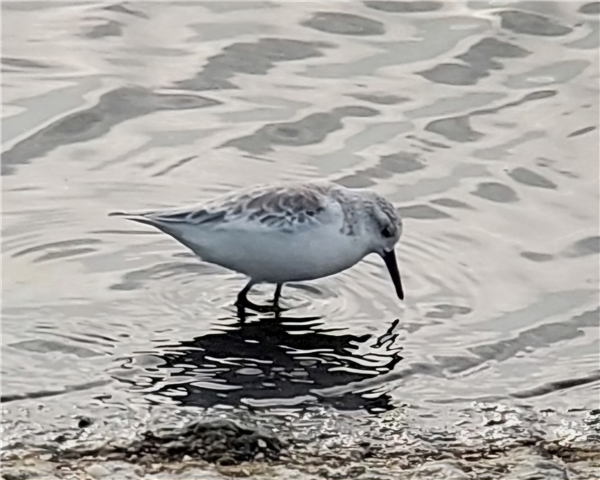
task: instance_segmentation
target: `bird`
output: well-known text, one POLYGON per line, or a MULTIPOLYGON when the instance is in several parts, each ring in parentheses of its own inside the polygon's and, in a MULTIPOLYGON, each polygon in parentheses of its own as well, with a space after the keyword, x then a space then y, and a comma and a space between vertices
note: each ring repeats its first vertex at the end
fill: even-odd
POLYGON ((201 204, 135 213, 113 212, 109 214, 151 226, 165 233, 189 249, 202 260, 245 275, 249 280, 237 296, 236 306, 260 311, 282 311, 279 302, 283 283, 309 281, 333 275, 352 267, 369 254, 379 254, 388 270, 398 298, 404 301, 404 293, 394 248, 402 233, 402 220, 391 203, 373 190, 350 188, 328 181, 301 182, 251 186, 225 194, 201 204), (249 300, 248 295, 253 286, 260 283, 276 284, 272 305, 259 305, 249 300))

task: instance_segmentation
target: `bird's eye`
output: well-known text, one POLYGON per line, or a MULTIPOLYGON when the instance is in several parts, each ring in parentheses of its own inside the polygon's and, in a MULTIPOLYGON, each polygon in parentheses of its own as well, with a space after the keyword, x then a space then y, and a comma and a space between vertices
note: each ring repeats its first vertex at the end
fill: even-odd
POLYGON ((392 237, 393 235, 392 231, 387 226, 382 229, 381 233, 383 237, 388 238, 392 237))

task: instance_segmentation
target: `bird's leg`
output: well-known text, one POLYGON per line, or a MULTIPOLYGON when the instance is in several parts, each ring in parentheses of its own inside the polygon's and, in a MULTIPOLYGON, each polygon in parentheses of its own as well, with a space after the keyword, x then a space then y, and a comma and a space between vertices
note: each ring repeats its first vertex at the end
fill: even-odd
POLYGON ((272 307, 274 312, 278 313, 289 310, 290 309, 284 308, 279 306, 279 300, 281 296, 281 292, 283 284, 281 283, 277 283, 275 293, 273 301, 273 307, 272 307))
POLYGON ((251 280, 239 293, 237 297, 236 305, 242 308, 247 307, 259 312, 268 312, 273 311, 273 307, 266 305, 258 305, 250 301, 247 297, 248 293, 254 284, 251 280))
POLYGON ((279 300, 281 295, 281 292, 283 284, 279 283, 276 286, 276 288, 274 296, 273 303, 275 307, 278 307, 279 300))
POLYGON ((248 302, 247 297, 247 295, 254 284, 251 280, 238 294, 236 304, 242 306, 248 302))

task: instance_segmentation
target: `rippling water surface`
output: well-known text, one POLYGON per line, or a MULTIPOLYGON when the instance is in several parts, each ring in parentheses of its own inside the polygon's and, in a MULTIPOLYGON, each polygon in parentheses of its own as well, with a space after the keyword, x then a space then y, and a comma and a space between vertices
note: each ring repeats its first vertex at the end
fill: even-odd
MULTIPOLYGON (((490 397, 546 407, 593 408, 598 398, 599 255, 598 106, 599 38, 598 3, 572 2, 272 2, 90 2, 3 2, 2 243, 2 395, 9 412, 28 398, 62 403, 68 416, 74 405, 118 405, 158 403, 224 408, 300 409, 323 404, 339 410, 381 412, 408 403, 428 413, 490 397), (407 300, 399 303, 380 259, 376 256, 337 276, 284 288, 284 303, 292 308, 280 317, 254 316, 241 323, 232 305, 245 278, 193 258, 186 249, 160 233, 107 216, 108 212, 170 206, 202 201, 234 188, 260 183, 324 178, 351 187, 371 187, 391 199, 405 219, 404 236, 397 249, 407 300)), ((256 288, 256 302, 272 297, 272 286, 256 288)))

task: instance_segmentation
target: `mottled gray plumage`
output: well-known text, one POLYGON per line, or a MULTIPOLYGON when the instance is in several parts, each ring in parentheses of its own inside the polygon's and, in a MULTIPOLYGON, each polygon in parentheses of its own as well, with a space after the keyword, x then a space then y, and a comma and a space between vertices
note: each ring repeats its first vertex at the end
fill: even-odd
POLYGON ((401 223, 392 204, 371 190, 356 190, 325 182, 301 183, 254 187, 219 197, 202 204, 189 207, 120 215, 155 227, 175 238, 205 260, 248 275, 252 284, 261 282, 278 283, 315 279, 333 274, 348 268, 370 253, 378 253, 383 256, 394 279, 399 296, 403 296, 397 269, 393 249, 401 234, 401 223))
MULTIPOLYGON (((279 228, 290 233, 303 224, 309 224, 321 221, 320 216, 331 201, 337 202, 343 211, 343 220, 342 233, 353 235, 356 216, 361 214, 360 208, 356 205, 362 201, 363 196, 355 191, 334 184, 314 182, 310 183, 287 184, 254 187, 220 197, 200 205, 180 208, 145 212, 137 215, 168 223, 183 223, 210 226, 224 226, 228 223, 241 219, 279 228)), ((374 195, 373 200, 389 218, 391 224, 396 227, 398 220, 393 206, 381 197, 374 195)))

